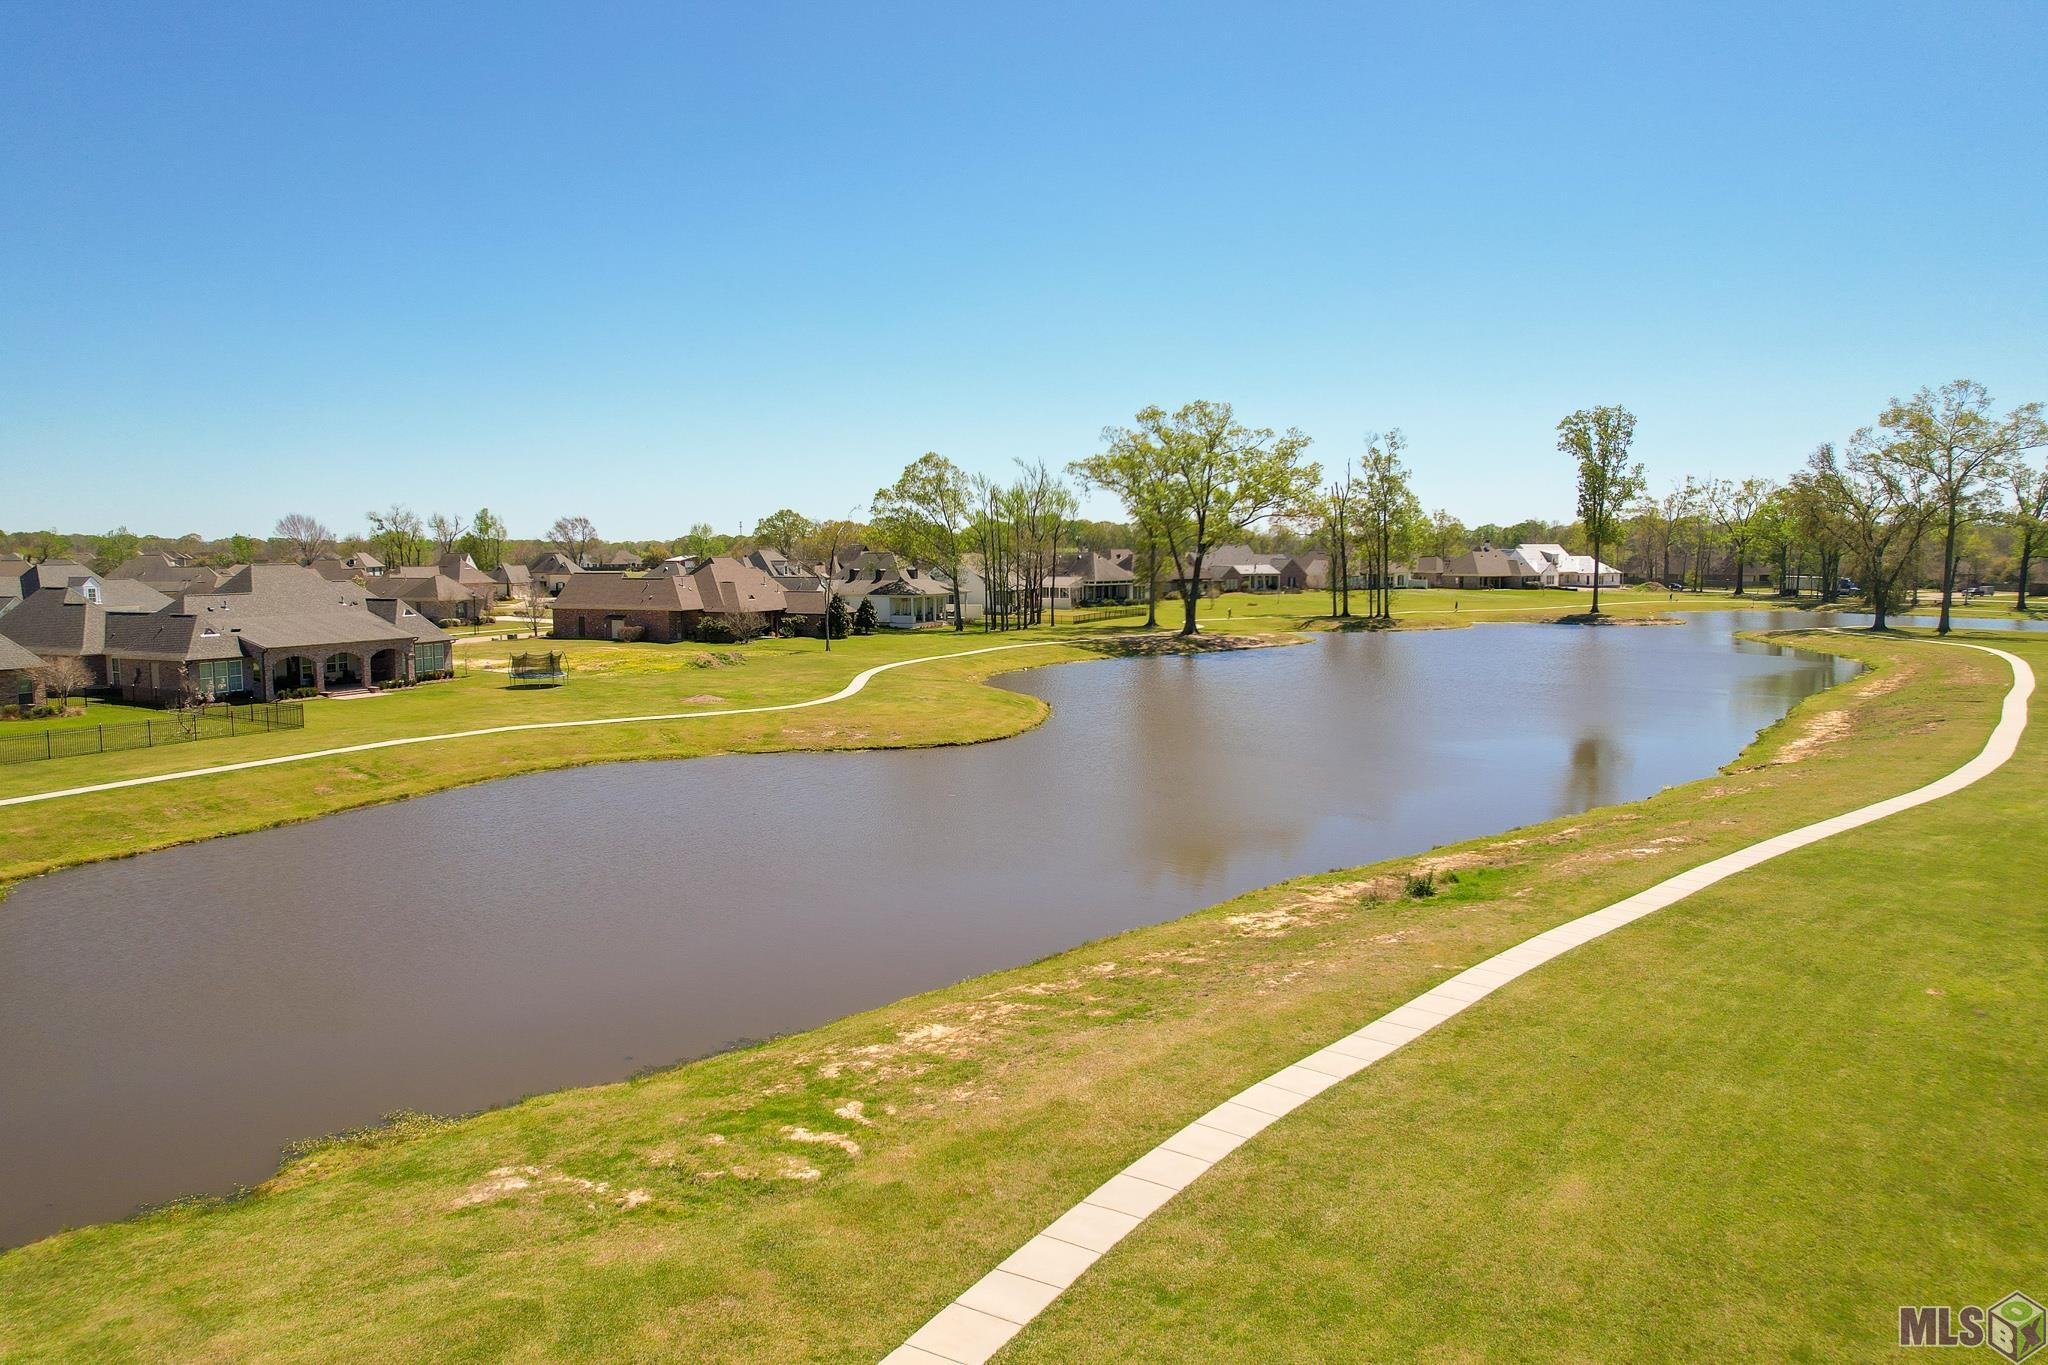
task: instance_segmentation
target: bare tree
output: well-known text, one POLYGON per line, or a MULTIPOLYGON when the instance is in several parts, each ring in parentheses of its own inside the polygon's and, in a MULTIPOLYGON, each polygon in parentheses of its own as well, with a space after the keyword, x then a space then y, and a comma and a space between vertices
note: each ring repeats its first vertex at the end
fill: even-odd
POLYGON ((425 546, 424 528, 419 517, 403 504, 395 503, 383 512, 372 511, 366 514, 371 530, 370 538, 387 564, 393 567, 410 567, 422 563, 425 546))
POLYGON ((74 656, 57 656, 30 671, 46 694, 55 694, 59 699, 59 709, 67 709, 70 696, 92 685, 93 679, 90 671, 80 659, 74 656))
POLYGON ((459 515, 450 515, 437 512, 428 517, 428 527, 435 541, 437 556, 445 556, 453 552, 468 529, 468 523, 459 515))
POLYGON ((587 557, 600 543, 596 528, 588 518, 580 516, 565 516, 557 519, 551 526, 547 536, 548 542, 581 566, 587 557))
POLYGON ((309 561, 332 549, 334 537, 330 529, 311 514, 293 513, 280 518, 274 527, 276 536, 288 543, 301 561, 309 561))
POLYGON ((529 626, 530 637, 538 637, 540 621, 547 612, 551 602, 551 595, 544 580, 539 578, 530 578, 523 586, 521 592, 521 608, 529 626))

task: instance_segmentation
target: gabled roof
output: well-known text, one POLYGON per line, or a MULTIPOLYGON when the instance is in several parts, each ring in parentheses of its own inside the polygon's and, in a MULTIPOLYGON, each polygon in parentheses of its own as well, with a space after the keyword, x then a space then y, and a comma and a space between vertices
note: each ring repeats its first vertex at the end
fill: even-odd
POLYGON ((375 595, 380 597, 395 598, 413 602, 458 602, 479 597, 478 585, 464 584, 430 568, 425 571, 397 571, 378 576, 375 595))
POLYGON ((0 671, 16 671, 40 667, 43 661, 39 656, 23 646, 3 636, 0 636, 0 671))
POLYGON ((584 572, 581 566, 561 551, 551 550, 543 553, 531 562, 529 567, 533 573, 556 574, 576 574, 584 572))

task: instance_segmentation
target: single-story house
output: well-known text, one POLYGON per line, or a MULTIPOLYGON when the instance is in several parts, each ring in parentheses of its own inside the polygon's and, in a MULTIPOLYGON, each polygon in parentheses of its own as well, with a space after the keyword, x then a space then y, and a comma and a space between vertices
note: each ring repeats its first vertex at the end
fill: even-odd
POLYGON ((1524 543, 1516 547, 1514 553, 1540 567, 1539 580, 1545 587, 1590 588, 1597 582, 1600 587, 1620 587, 1623 580, 1620 571, 1587 555, 1572 554, 1559 544, 1543 543, 1524 543))
POLYGON ((1331 572, 1331 556, 1326 552, 1318 550, 1304 552, 1289 558, 1280 568, 1280 588, 1286 591, 1315 591, 1329 588, 1331 572))
POLYGON ((1540 586, 1543 569, 1537 562, 1512 550, 1504 551, 1483 544, 1480 548, 1452 558, 1442 574, 1443 585, 1465 589, 1524 588, 1540 586))
POLYGON ((550 593, 558 595, 564 588, 572 576, 585 572, 581 565, 562 551, 549 550, 537 557, 528 566, 529 576, 544 583, 550 593))
MULTIPOLYGON (((832 578, 828 591, 845 602, 849 612, 857 612, 862 599, 872 602, 877 625, 904 629, 929 628, 952 623, 953 580, 921 567, 888 551, 863 551, 843 562, 841 571, 832 578)), ((986 592, 974 592, 980 575, 968 575, 961 584, 961 620, 979 619, 986 606, 986 592)))
POLYGON ((492 603, 497 598, 497 584, 487 578, 482 585, 460 582, 435 567, 412 567, 387 571, 376 579, 376 595, 405 601, 435 621, 481 622, 489 617, 492 603))
POLYGON ((500 598, 517 599, 523 596, 532 579, 528 567, 517 563, 505 562, 486 572, 498 586, 500 598))
POLYGON ((104 583, 97 598, 87 596, 85 580, 35 591, 4 623, 7 637, 47 658, 66 654, 84 660, 97 682, 129 701, 158 703, 178 700, 193 690, 206 698, 247 695, 266 700, 291 689, 335 690, 447 673, 451 659, 450 638, 417 611, 394 599, 372 599, 357 585, 334 583, 295 564, 242 567, 210 592, 187 592, 172 600, 135 581, 104 583))
POLYGON ((1418 586, 1439 587, 1447 585, 1448 559, 1442 556, 1425 555, 1418 556, 1411 572, 1412 581, 1418 586))
POLYGON ((1091 552, 1082 552, 1069 558, 1052 577, 1046 589, 1055 605, 1078 607, 1128 603, 1143 600, 1143 591, 1131 567, 1117 564, 1111 557, 1091 552))
POLYGON ((559 638, 639 639, 668 644, 695 638, 706 619, 727 620, 745 613, 757 615, 773 628, 792 611, 785 590, 760 569, 733 557, 710 557, 691 571, 630 575, 622 573, 585 573, 570 578, 553 604, 553 635, 559 638))
POLYGON ((136 555, 109 572, 107 578, 144 582, 168 594, 191 590, 209 590, 218 585, 221 576, 211 568, 193 563, 183 556, 165 551, 152 551, 136 555))

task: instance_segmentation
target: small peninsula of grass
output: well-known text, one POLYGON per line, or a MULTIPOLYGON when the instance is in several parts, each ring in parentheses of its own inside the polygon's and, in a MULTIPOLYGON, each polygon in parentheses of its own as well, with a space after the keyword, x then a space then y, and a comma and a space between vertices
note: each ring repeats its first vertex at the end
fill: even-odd
MULTIPOLYGON (((420 1121, 311 1147, 251 1196, 70 1232, 0 1255, 0 1354, 102 1359, 332 1358, 491 1357, 874 1360, 1123 1163, 1237 1089, 1501 948, 1757 838, 1909 789, 1953 768, 1984 743, 2009 677, 1995 657, 1897 636, 1786 636, 1867 661, 1875 671, 1802 704, 1719 775, 1646 799, 1367 868, 1311 877, 783 1039, 618 1084, 551 1094, 452 1123, 420 1121)), ((2048 737, 2037 722, 2013 764, 1956 796, 1763 866, 1552 963, 1261 1134, 1118 1247, 1008 1349, 1016 1359, 1401 1357, 1436 1352, 1569 1358, 1703 1353, 1860 1359, 1887 1346, 1900 1302, 1974 1302, 2028 1282, 2048 1141, 2048 1008, 2036 888, 2048 880, 2048 737)), ((2048 669, 2042 642, 1984 636, 2048 669)))

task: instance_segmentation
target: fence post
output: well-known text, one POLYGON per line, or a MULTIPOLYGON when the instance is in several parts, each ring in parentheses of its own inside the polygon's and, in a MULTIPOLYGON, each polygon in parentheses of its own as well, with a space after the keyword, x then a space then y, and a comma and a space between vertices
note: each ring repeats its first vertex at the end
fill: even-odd
POLYGON ((97 726, 99 743, 99 752, 104 754, 105 750, 104 735, 105 728, 104 723, 97 726))
POLYGON ((52 739, 53 732, 45 729, 46 760, 53 758, 52 739))

